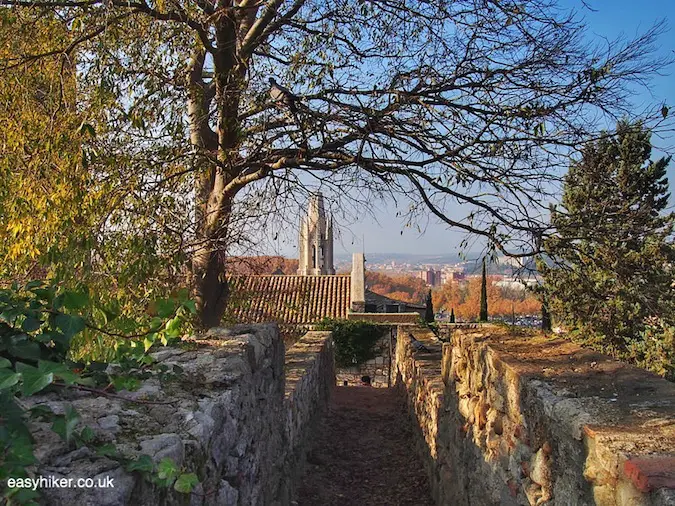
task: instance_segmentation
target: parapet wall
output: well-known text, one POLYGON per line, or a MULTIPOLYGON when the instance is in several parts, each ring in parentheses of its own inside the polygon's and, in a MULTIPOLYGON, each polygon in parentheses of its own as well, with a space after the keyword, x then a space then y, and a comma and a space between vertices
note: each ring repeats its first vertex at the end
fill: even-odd
POLYGON ((146 505, 150 504, 231 505, 289 505, 302 459, 302 450, 314 420, 326 405, 334 380, 333 355, 330 333, 310 332, 286 354, 276 325, 242 325, 215 329, 184 347, 163 349, 153 354, 156 361, 169 367, 178 365, 184 373, 169 381, 156 374, 142 382, 139 390, 108 397, 73 391, 30 398, 31 404, 47 403, 55 412, 64 412, 69 404, 81 415, 76 431, 86 425, 93 429, 94 437, 91 447, 112 443, 119 455, 100 456, 92 448, 68 445, 49 429, 49 423, 36 423, 32 428, 39 465, 34 474, 49 477, 113 479, 115 488, 50 488, 41 490, 43 504, 146 505), (147 454, 156 465, 167 456, 174 461, 182 473, 195 473, 200 481, 189 495, 157 484, 156 470, 145 474, 129 471, 128 461, 147 454), (120 397, 134 398, 139 402, 128 402, 120 397))
POLYGON ((296 485, 304 463, 304 458, 308 443, 314 432, 318 417, 327 406, 335 381, 334 353, 331 332, 311 331, 287 351, 285 363, 285 389, 284 408, 286 416, 285 433, 286 448, 284 464, 282 470, 284 477, 279 497, 280 504, 288 505, 295 496, 296 485))
POLYGON ((373 323, 390 324, 418 324, 420 320, 420 314, 416 312, 398 313, 374 313, 350 312, 346 315, 348 320, 354 320, 365 321, 373 323))
POLYGON ((453 330, 450 344, 438 342, 430 331, 418 328, 411 332, 432 352, 414 352, 408 336, 410 328, 399 329, 396 353, 398 384, 406 396, 416 429, 416 444, 425 464, 437 505, 541 505, 662 506, 675 504, 675 385, 648 373, 559 339, 510 335, 507 330, 491 326, 453 330))

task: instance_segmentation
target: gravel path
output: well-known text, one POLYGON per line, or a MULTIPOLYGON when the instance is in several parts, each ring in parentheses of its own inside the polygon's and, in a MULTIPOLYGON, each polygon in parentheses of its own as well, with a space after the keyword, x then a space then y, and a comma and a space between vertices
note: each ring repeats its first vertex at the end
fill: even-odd
POLYGON ((336 387, 329 410, 320 425, 308 455, 298 501, 299 506, 433 506, 425 472, 414 451, 410 422, 400 399, 393 389, 362 387, 336 387))

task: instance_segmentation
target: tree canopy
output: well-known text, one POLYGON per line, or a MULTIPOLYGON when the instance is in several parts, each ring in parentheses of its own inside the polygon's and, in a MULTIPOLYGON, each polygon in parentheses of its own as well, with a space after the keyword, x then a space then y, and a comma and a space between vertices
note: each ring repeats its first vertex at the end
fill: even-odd
POLYGON ((650 132, 640 123, 620 122, 615 135, 584 146, 582 158, 571 166, 566 178, 561 207, 554 209, 551 217, 558 234, 546 241, 546 249, 553 262, 542 265, 545 282, 546 299, 554 313, 565 323, 590 335, 599 335, 610 351, 626 351, 633 340, 639 340, 651 320, 660 318, 666 326, 675 324, 675 287, 673 230, 675 214, 667 212, 669 194, 666 173, 669 157, 651 161, 650 132))
POLYGON ((364 202, 382 195, 410 199, 408 220, 427 210, 447 224, 486 238, 492 246, 513 255, 526 255, 538 249, 539 240, 548 230, 541 204, 554 189, 562 162, 580 142, 595 132, 601 119, 630 114, 630 89, 669 62, 652 57, 655 41, 664 28, 660 24, 633 39, 596 44, 585 39, 584 25, 577 14, 564 11, 552 0, 365 1, 277 0, 0 0, 4 18, 26 10, 37 18, 57 19, 66 32, 62 37, 45 37, 45 47, 11 47, 1 64, 6 69, 45 58, 70 59, 76 67, 77 109, 88 137, 81 140, 86 157, 76 166, 88 177, 87 195, 105 194, 108 211, 98 225, 93 261, 123 270, 129 263, 95 252, 104 244, 126 254, 147 255, 149 273, 158 257, 178 275, 187 258, 203 326, 218 324, 228 297, 223 254, 248 240, 250 231, 294 202, 303 188, 321 185, 344 198, 364 202), (291 102, 270 97, 270 76, 293 95, 291 102), (467 205, 468 215, 457 217, 445 211, 454 202, 467 205))

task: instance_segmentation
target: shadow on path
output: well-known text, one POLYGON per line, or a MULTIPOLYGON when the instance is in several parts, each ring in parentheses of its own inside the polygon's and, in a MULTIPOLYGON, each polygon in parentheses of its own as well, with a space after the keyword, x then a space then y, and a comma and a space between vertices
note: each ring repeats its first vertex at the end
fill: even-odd
POLYGON ((330 407, 320 424, 307 457, 307 461, 299 492, 298 505, 303 506, 433 506, 425 472, 414 450, 410 421, 402 401, 393 389, 361 387, 335 387, 330 407))

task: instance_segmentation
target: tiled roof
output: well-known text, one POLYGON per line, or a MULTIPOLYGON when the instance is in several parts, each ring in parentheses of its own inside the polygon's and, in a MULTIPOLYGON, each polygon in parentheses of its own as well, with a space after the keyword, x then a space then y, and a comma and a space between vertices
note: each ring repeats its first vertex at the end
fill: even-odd
POLYGON ((346 318, 350 302, 350 275, 325 275, 311 276, 289 275, 253 275, 249 276, 229 276, 231 294, 229 306, 225 316, 226 320, 244 323, 266 322, 275 321, 282 325, 287 324, 307 324, 314 323, 325 317, 338 318, 342 319, 346 318))
POLYGON ((371 291, 367 289, 365 291, 365 300, 366 304, 372 304, 378 306, 378 312, 385 312, 386 305, 392 304, 393 305, 405 304, 406 308, 412 311, 425 309, 427 306, 397 300, 371 291))

